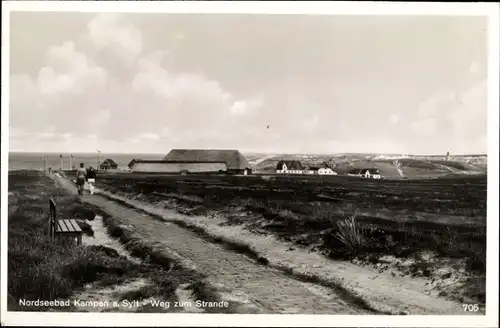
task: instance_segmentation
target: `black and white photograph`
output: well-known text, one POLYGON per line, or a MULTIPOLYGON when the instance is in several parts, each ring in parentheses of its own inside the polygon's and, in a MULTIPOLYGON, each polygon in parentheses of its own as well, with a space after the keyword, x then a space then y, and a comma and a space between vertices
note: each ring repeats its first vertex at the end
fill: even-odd
POLYGON ((499 3, 398 3, 270 2, 70 2, 14 1, 2 3, 2 287, 2 324, 15 325, 32 321, 42 325, 202 325, 323 326, 327 325, 364 326, 492 327, 498 325, 498 132, 499 3))

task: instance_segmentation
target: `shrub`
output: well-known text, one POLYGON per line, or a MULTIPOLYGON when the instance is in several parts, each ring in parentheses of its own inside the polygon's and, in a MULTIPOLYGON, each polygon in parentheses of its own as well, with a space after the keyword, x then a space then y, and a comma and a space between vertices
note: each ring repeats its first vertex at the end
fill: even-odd
POLYGON ((354 254, 358 252, 363 247, 365 243, 365 238, 362 229, 357 225, 356 221, 356 217, 357 213, 355 212, 351 217, 337 222, 338 231, 336 232, 335 237, 344 245, 346 249, 349 254, 354 254))

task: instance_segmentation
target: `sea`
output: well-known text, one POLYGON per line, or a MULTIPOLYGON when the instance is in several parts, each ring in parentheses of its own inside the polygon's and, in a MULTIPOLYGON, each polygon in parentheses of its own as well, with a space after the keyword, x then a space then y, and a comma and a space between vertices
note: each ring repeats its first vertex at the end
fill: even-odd
POLYGON ((120 169, 127 169, 129 164, 132 159, 154 160, 161 160, 167 154, 149 154, 101 153, 99 156, 95 153, 51 153, 19 152, 9 152, 8 170, 43 170, 45 161, 45 168, 61 169, 61 154, 63 158, 62 169, 67 170, 71 169, 70 166, 70 157, 72 154, 71 164, 75 169, 80 163, 84 163, 85 167, 91 166, 96 167, 98 159, 101 162, 108 158, 114 160, 118 165, 120 169))

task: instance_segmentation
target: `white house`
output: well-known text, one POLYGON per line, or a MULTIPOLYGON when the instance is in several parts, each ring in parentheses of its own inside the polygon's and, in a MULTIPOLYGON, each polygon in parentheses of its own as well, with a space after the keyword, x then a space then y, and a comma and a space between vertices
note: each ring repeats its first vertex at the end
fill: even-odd
POLYGON ((380 179, 381 177, 380 173, 379 173, 378 169, 372 168, 368 169, 364 169, 363 177, 368 178, 376 179, 380 179))
POLYGON ((378 169, 374 168, 364 168, 362 169, 353 169, 347 174, 350 176, 364 177, 365 178, 379 179, 382 177, 381 176, 378 169))
POLYGON ((278 162, 276 169, 276 173, 281 174, 302 174, 304 173, 304 169, 299 161, 294 160, 288 161, 287 161, 282 160, 278 162))
POLYGON ((319 175, 337 175, 337 173, 330 168, 326 167, 321 167, 323 168, 319 168, 317 172, 318 172, 319 175))
POLYGON ((337 175, 337 174, 333 169, 331 166, 326 163, 323 163, 318 166, 312 166, 308 169, 313 171, 313 174, 324 175, 337 175))

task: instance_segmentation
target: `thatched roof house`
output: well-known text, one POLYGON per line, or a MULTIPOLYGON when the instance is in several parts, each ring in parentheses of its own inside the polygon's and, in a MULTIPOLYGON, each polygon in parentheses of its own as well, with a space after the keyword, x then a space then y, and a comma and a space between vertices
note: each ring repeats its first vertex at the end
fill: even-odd
POLYGON ((136 164, 137 162, 141 162, 143 160, 139 159, 132 159, 127 166, 130 168, 128 169, 132 169, 135 163, 136 164))
POLYGON ((109 158, 108 158, 104 160, 104 161, 100 163, 99 168, 101 170, 116 169, 118 168, 118 164, 113 160, 109 158))
POLYGON ((299 160, 281 160, 277 163, 277 167, 276 168, 278 171, 283 170, 303 170, 304 168, 299 160))
POLYGON ((164 158, 164 160, 173 163, 225 163, 228 173, 243 174, 251 173, 251 167, 247 159, 237 150, 207 149, 172 149, 164 158))

